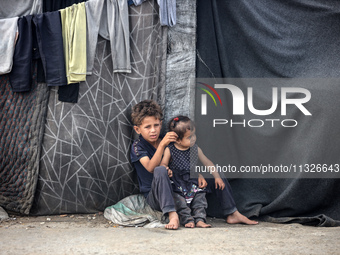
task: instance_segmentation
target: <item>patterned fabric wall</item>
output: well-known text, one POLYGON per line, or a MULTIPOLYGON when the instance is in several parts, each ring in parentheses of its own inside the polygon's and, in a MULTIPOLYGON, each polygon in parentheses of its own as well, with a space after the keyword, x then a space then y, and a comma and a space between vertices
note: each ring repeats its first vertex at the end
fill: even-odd
POLYGON ((164 106, 164 100, 166 59, 167 29, 160 26, 157 1, 148 1, 137 7, 130 5, 129 10, 132 74, 113 74, 109 42, 99 38, 96 53, 95 65, 93 75, 87 77, 87 81, 80 84, 78 104, 64 103, 58 101, 57 89, 51 90, 40 165, 40 171, 35 201, 31 213, 37 215, 67 213, 86 213, 95 212, 115 203, 126 196, 138 192, 138 188, 135 174, 129 162, 129 149, 134 136, 130 118, 131 106, 144 99, 154 99, 164 106))

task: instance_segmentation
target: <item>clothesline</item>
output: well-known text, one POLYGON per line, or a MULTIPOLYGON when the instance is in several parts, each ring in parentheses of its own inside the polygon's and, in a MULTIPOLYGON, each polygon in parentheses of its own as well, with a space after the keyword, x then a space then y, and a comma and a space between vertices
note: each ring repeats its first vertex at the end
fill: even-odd
MULTIPOLYGON (((0 55, 5 60, 0 66, 0 74, 10 73, 11 86, 14 92, 30 91, 32 59, 41 58, 47 86, 62 86, 87 80, 85 75, 91 75, 93 67, 98 34, 110 42, 112 54, 113 72, 131 73, 130 55, 128 9, 128 1, 90 0, 53 12, 45 12, 38 14, 6 19, 0 19, 0 32, 5 31, 9 35, 2 39, 0 55), (19 32, 18 40, 13 40, 19 32)), ((141 5, 144 1, 133 0, 134 5, 141 5)), ((165 1, 158 1, 161 6, 165 1)))
POLYGON ((90 0, 90 1, 79 3, 58 11, 20 17, 18 20, 18 29, 19 35, 15 47, 13 58, 13 65, 10 74, 10 80, 13 92, 22 92, 30 90, 31 64, 33 59, 41 58, 46 80, 47 86, 58 86, 85 81, 87 72, 91 75, 93 66, 93 61, 89 61, 89 67, 86 61, 87 56, 94 57, 96 42, 87 37, 92 34, 94 38, 98 38, 98 34, 111 41, 111 46, 113 66, 113 72, 131 72, 130 58, 129 31, 127 2, 121 6, 117 5, 117 1, 90 0), (118 17, 116 20, 112 17, 118 17), (89 31, 93 33, 86 33, 89 31))
MULTIPOLYGON (((54 11, 70 6, 75 3, 84 2, 86 0, 57 0, 59 1, 51 0, 16 0, 16 4, 10 1, 1 1, 0 6, 0 19, 10 18, 15 17, 19 17, 27 15, 41 14, 45 11, 51 11, 52 8, 54 11), (54 7, 59 7, 57 9, 54 7)), ((176 0, 157 0, 160 10, 160 22, 162 26, 174 26, 176 23, 176 0)), ((147 0, 120 0, 123 1, 127 1, 129 5, 133 5, 137 6, 141 4, 147 0)))

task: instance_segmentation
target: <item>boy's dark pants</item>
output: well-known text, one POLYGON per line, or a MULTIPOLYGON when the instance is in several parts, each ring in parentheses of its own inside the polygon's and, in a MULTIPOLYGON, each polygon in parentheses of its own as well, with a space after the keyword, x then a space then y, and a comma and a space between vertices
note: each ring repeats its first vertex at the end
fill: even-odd
POLYGON ((154 169, 154 175, 153 180, 151 185, 151 189, 145 201, 149 204, 152 209, 156 210, 161 211, 165 214, 174 211, 176 211, 175 206, 171 184, 168 176, 167 169, 163 166, 159 166, 154 169))
POLYGON ((225 187, 223 190, 215 189, 215 179, 213 178, 206 178, 206 180, 208 184, 207 189, 211 191, 206 194, 206 196, 208 203, 208 208, 207 213, 209 216, 216 217, 225 217, 233 213, 237 210, 232 191, 231 187, 227 179, 226 178, 222 178, 223 182, 225 183, 225 187))
POLYGON ((206 215, 207 201, 205 197, 205 192, 198 192, 200 193, 196 193, 193 199, 190 204, 186 204, 186 200, 184 197, 177 193, 173 193, 173 195, 175 203, 176 210, 179 216, 181 226, 182 225, 184 225, 189 222, 194 222, 195 224, 199 221, 207 222, 206 221, 206 215))

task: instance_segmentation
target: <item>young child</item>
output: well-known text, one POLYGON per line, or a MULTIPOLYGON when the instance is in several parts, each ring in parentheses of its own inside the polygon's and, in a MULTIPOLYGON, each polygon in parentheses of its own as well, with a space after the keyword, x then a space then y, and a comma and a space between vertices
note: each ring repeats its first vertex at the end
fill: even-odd
POLYGON ((236 223, 257 224, 257 222, 248 219, 237 211, 232 195, 231 188, 227 180, 223 180, 215 169, 214 164, 206 157, 201 149, 195 144, 196 140, 195 129, 194 123, 187 116, 179 116, 174 118, 169 122, 168 127, 170 131, 174 131, 178 136, 176 142, 169 144, 164 153, 161 165, 171 168, 172 174, 172 180, 173 194, 177 211, 179 215, 180 223, 186 227, 190 228, 197 227, 212 227, 206 221, 206 215, 207 201, 205 196, 205 192, 209 182, 210 188, 220 200, 220 204, 227 218, 227 223, 236 223), (198 178, 190 178, 190 171, 192 174, 199 158, 202 164, 212 169, 211 173, 214 178, 213 183, 211 179, 207 182, 202 175, 198 174, 198 178))
POLYGON ((168 229, 177 229, 179 226, 179 221, 172 195, 172 189, 169 177, 173 173, 163 166, 159 166, 163 155, 164 150, 170 142, 175 142, 177 138, 177 134, 173 132, 168 132, 162 139, 159 137, 162 125, 162 121, 163 115, 160 107, 154 100, 144 100, 133 107, 131 116, 134 128, 139 137, 132 145, 130 154, 132 162, 137 172, 140 191, 145 197, 148 204, 155 210, 161 211, 169 216, 169 222, 165 227, 168 229))

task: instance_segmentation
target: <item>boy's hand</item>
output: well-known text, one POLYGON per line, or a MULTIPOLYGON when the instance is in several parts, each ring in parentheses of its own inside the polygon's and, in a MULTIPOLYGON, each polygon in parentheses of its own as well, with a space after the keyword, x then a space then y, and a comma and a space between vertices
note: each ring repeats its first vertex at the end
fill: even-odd
POLYGON ((171 131, 172 132, 167 132, 163 139, 162 138, 161 144, 165 147, 171 143, 172 142, 176 142, 178 136, 175 132, 171 131))
POLYGON ((225 184, 221 178, 215 178, 215 189, 218 189, 223 190, 225 188, 225 184))
POLYGON ((204 177, 198 177, 198 182, 199 188, 205 188, 207 185, 207 183, 204 177))
POLYGON ((169 168, 170 167, 166 167, 168 174, 168 175, 170 179, 173 175, 172 169, 171 171, 169 168))

